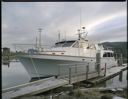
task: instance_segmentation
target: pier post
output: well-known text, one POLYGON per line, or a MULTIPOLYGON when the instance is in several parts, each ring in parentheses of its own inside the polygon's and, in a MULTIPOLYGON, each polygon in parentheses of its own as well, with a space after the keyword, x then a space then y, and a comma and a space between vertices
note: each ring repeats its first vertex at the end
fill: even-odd
POLYGON ((107 66, 106 62, 105 64, 105 71, 104 76, 106 76, 107 66))
POLYGON ((76 75, 74 76, 77 76, 77 64, 75 64, 75 73, 76 75))
POLYGON ((96 62, 97 68, 98 76, 100 76, 100 65, 101 61, 100 50, 98 50, 98 52, 96 54, 96 62))
POLYGON ((119 81, 122 81, 123 73, 122 69, 119 75, 119 81))
POLYGON ((128 70, 126 70, 126 80, 128 80, 128 70))
POLYGON ((79 79, 77 71, 78 67, 77 69, 77 64, 75 64, 75 75, 77 83, 78 81, 78 77, 79 79))
POLYGON ((120 57, 120 64, 122 67, 123 61, 123 57, 121 52, 120 57))
POLYGON ((69 84, 71 84, 71 68, 69 68, 69 84))
POLYGON ((122 66, 123 62, 122 52, 121 54, 120 52, 118 62, 118 66, 122 66))
POLYGON ((89 62, 86 67, 86 81, 88 79, 88 75, 89 69, 89 62))

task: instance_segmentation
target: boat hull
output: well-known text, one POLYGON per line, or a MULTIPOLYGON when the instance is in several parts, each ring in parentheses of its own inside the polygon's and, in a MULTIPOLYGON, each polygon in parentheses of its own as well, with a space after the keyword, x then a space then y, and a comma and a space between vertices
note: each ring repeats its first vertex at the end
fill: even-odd
MULTIPOLYGON (((86 71, 86 67, 88 63, 92 63, 89 66, 89 71, 91 72, 95 72, 96 70, 96 64, 95 66, 96 58, 94 57, 85 57, 71 56, 67 56, 51 55, 18 55, 18 57, 21 62, 27 71, 28 73, 31 78, 43 77, 56 76, 60 75, 61 72, 67 73, 68 74, 69 69, 70 65, 63 66, 60 64, 68 64, 83 63, 86 65, 78 70, 80 71, 83 71, 83 69, 85 70, 84 73, 86 71)), ((112 67, 110 66, 116 65, 114 61, 115 60, 110 60, 114 62, 110 62, 112 63, 110 64, 107 59, 101 59, 101 64, 102 68, 101 66, 102 69, 103 67, 104 69, 106 61, 110 65, 106 67, 112 67)))

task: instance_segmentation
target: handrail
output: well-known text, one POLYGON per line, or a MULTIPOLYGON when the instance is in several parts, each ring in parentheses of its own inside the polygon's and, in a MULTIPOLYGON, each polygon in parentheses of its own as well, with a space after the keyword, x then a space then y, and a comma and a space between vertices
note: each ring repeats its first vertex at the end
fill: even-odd
POLYGON ((21 44, 16 43, 18 44, 12 44, 15 45, 37 45, 35 44, 25 44, 27 43, 23 44, 19 43, 21 44))
POLYGON ((64 64, 59 64, 59 66, 70 66, 81 65, 85 65, 89 63, 91 63, 100 64, 95 62, 90 62, 86 63, 84 62, 82 63, 76 63, 64 64))
MULTIPOLYGON (((22 51, 28 51, 29 48, 32 49, 30 48, 34 49, 32 48, 39 50, 39 46, 38 48, 36 44, 13 44, 15 47, 16 52, 17 50, 22 51)), ((42 50, 46 52, 47 51, 64 51, 63 48, 64 47, 60 47, 62 48, 62 50, 58 50, 57 49, 55 50, 51 50, 55 47, 51 47, 50 45, 41 45, 41 49, 44 49, 42 50)))

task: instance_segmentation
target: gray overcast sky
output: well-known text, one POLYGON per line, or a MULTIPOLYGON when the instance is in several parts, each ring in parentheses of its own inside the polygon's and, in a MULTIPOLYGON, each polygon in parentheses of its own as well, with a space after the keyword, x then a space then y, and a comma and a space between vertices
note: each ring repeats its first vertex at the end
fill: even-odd
POLYGON ((35 43, 36 39, 36 35, 38 38, 38 28, 43 28, 42 35, 43 43, 46 44, 52 44, 57 41, 58 35, 58 31, 60 31, 61 35, 61 39, 65 38, 65 32, 66 34, 67 39, 76 39, 77 37, 77 30, 80 26, 80 8, 81 10, 81 24, 87 28, 88 34, 88 39, 95 42, 112 41, 126 41, 127 39, 126 34, 127 36, 127 22, 126 24, 127 17, 127 13, 126 9, 127 3, 125 2, 18 2, 2 2, 2 46, 9 46, 14 43, 35 43))

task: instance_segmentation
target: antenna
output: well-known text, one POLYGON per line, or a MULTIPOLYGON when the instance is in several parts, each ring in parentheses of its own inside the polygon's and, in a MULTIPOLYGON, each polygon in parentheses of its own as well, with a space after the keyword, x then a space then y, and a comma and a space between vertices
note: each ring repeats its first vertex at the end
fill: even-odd
POLYGON ((82 22, 81 21, 82 17, 81 19, 82 16, 81 9, 80 7, 80 30, 81 28, 82 22))
POLYGON ((78 31, 78 37, 79 41, 81 38, 81 34, 84 34, 82 33, 81 32, 81 23, 82 25, 81 18, 81 7, 80 10, 80 29, 76 30, 78 31))
POLYGON ((36 38, 36 49, 37 47, 37 36, 36 38))
POLYGON ((66 40, 66 30, 65 32, 65 42, 66 40))

